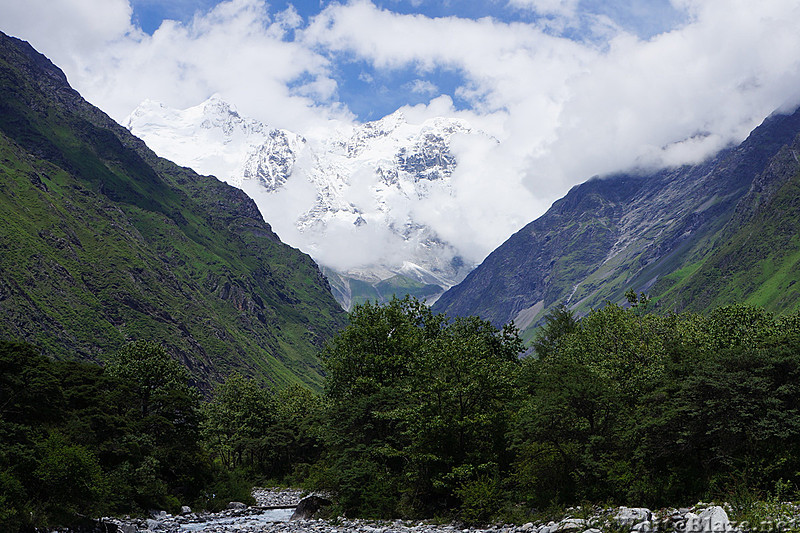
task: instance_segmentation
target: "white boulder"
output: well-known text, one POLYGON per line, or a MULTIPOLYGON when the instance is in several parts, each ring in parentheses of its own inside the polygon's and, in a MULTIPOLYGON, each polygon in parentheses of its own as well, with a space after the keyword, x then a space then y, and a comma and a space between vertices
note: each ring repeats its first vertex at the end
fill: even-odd
POLYGON ((652 514, 650 510, 646 508, 629 508, 624 506, 619 508, 613 520, 621 525, 632 526, 651 520, 652 514))

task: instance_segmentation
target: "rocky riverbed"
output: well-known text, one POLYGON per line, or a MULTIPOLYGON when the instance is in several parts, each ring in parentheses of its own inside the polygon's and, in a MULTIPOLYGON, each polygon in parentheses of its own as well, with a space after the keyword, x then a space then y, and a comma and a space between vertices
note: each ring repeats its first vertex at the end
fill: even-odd
POLYGON ((184 507, 180 515, 174 515, 164 512, 154 512, 148 519, 133 519, 103 518, 103 523, 116 528, 119 533, 155 532, 160 533, 177 533, 199 531, 203 532, 242 533, 261 531, 271 531, 270 526, 276 523, 287 522, 304 495, 302 491, 294 489, 264 488, 254 488, 253 494, 256 504, 252 507, 240 502, 231 502, 228 509, 217 513, 194 513, 189 507, 184 507))
POLYGON ((154 514, 150 519, 125 520, 106 518, 104 523, 122 533, 180 533, 189 532, 224 533, 601 533, 605 532, 624 533, 676 532, 681 533, 737 533, 750 530, 780 531, 797 524, 783 524, 752 525, 732 523, 724 506, 701 503, 689 508, 653 510, 623 507, 587 510, 583 508, 571 509, 565 518, 516 525, 510 524, 498 524, 483 528, 469 528, 455 524, 441 524, 425 521, 373 521, 339 518, 333 521, 317 520, 290 520, 293 509, 303 498, 301 491, 281 489, 254 489, 256 506, 250 507, 232 502, 228 510, 217 513, 193 513, 186 508, 184 514, 174 516, 163 512, 154 514))

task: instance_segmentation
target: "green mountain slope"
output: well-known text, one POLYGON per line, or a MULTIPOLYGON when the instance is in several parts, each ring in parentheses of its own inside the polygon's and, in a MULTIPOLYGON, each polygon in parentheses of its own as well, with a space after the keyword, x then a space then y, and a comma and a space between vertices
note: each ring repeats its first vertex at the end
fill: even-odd
MULTIPOLYGON (((788 148, 800 130, 800 111, 787 115, 776 114, 768 118, 739 146, 725 150, 702 164, 638 174, 617 175, 589 181, 573 188, 565 197, 554 203, 550 210, 507 240, 461 283, 448 291, 434 304, 434 310, 455 315, 476 314, 498 325, 514 320, 528 339, 552 307, 563 304, 581 314, 610 302, 623 302, 627 289, 649 292, 663 309, 702 309, 732 301, 767 302, 774 311, 793 309, 797 302, 785 291, 793 279, 791 239, 776 236, 776 228, 797 228, 797 218, 782 205, 763 206, 746 221, 742 202, 765 202, 765 195, 751 192, 770 171, 792 176, 795 149, 788 148), (740 273, 740 281, 725 286, 724 256, 732 266, 742 266, 741 249, 749 233, 753 256, 769 258, 740 273), (782 301, 776 297, 780 291, 787 296, 782 301)), ((773 197, 773 202, 792 197, 789 192, 773 197)))
POLYGON ((278 384, 305 382, 315 387, 321 379, 316 350, 344 323, 344 314, 331 295, 327 282, 309 257, 282 243, 263 220, 254 203, 239 190, 156 157, 145 145, 70 88, 63 73, 26 43, 0 34, 0 336, 29 341, 57 358, 97 359, 134 339, 148 339, 163 343, 205 384, 235 370, 278 384))
POLYGON ((716 246, 685 277, 677 273, 673 276, 675 283, 671 287, 669 278, 654 286, 654 292, 660 295, 663 303, 671 308, 699 311, 729 303, 742 302, 762 307, 776 313, 800 310, 800 244, 800 140, 800 136, 779 151, 739 203, 731 219, 722 232, 716 246))

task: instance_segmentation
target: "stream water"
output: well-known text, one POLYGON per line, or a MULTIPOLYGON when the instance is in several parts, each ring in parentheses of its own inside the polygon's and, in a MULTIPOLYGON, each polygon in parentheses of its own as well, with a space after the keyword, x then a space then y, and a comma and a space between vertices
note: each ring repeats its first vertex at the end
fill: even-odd
POLYGON ((183 524, 180 527, 180 531, 203 531, 209 528, 237 526, 236 528, 252 527, 263 526, 269 523, 276 522, 288 522, 294 510, 292 507, 287 509, 277 509, 267 510, 262 513, 244 516, 232 517, 222 517, 200 522, 183 524))

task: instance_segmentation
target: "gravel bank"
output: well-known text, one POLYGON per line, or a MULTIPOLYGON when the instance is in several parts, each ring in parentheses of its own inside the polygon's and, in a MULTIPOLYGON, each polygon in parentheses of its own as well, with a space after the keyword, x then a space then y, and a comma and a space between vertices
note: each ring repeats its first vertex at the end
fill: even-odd
POLYGON ((439 524, 423 521, 377 521, 338 519, 333 521, 317 520, 289 520, 294 507, 303 497, 302 491, 287 489, 254 489, 255 507, 249 507, 233 502, 232 508, 218 513, 191 513, 175 516, 162 512, 148 519, 126 520, 105 518, 104 523, 116 525, 120 533, 180 533, 193 532, 216 533, 599 533, 610 530, 620 533, 676 532, 681 533, 739 533, 740 529, 730 522, 725 507, 701 503, 689 508, 652 511, 648 509, 620 507, 608 509, 596 509, 588 518, 583 510, 576 509, 574 515, 559 520, 519 525, 495 525, 484 528, 467 528, 454 524, 439 524), (280 510, 274 507, 289 507, 280 510))

